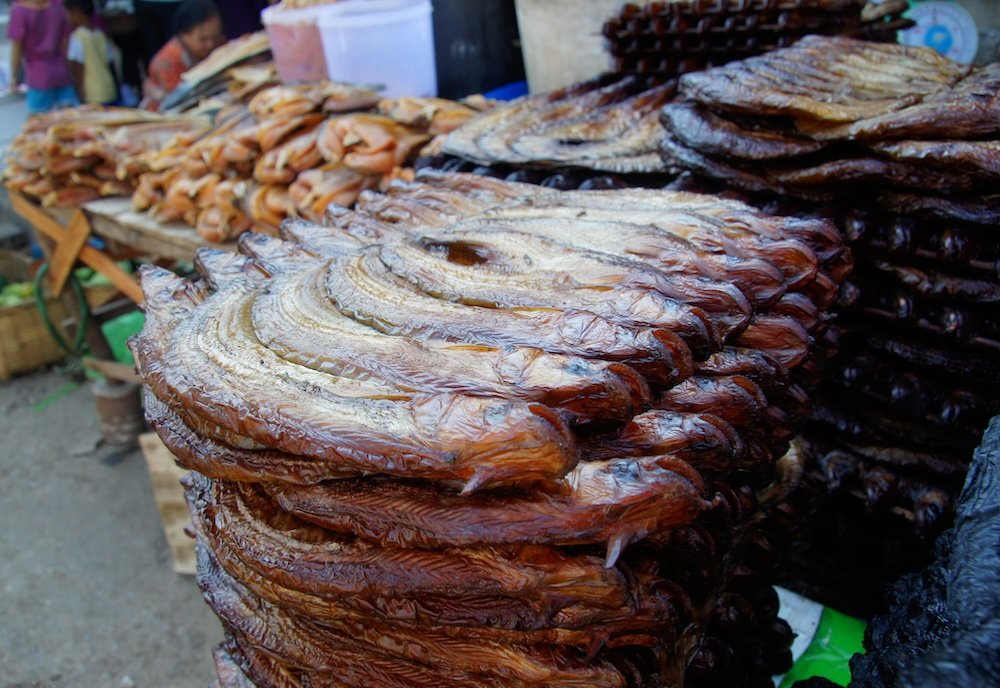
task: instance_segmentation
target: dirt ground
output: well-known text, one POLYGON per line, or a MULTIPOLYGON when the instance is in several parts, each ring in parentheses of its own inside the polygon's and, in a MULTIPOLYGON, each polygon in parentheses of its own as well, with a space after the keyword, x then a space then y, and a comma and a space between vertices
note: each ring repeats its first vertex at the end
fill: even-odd
POLYGON ((64 374, 51 370, 0 384, 0 678, 0 686, 8 688, 187 688, 207 686, 214 678, 210 650, 222 638, 219 624, 202 600, 193 577, 174 574, 143 458, 138 449, 120 453, 102 446, 92 397, 86 384, 75 387, 64 374))

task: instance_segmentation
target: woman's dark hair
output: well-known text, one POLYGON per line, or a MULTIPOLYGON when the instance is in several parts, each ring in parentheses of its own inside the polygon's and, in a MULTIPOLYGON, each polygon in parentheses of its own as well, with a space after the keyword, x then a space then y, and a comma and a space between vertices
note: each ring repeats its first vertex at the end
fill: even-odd
POLYGON ((73 10, 77 10, 87 17, 91 17, 94 13, 94 5, 93 0, 64 0, 64 8, 68 11, 73 10))
POLYGON ((208 20, 220 16, 219 10, 212 0, 184 0, 175 11, 174 22, 175 34, 181 34, 186 33, 208 20))

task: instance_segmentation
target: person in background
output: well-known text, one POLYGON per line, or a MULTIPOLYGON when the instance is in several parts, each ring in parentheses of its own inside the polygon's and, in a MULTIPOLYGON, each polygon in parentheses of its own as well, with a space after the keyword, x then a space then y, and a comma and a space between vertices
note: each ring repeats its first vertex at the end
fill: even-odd
POLYGON ((127 107, 137 107, 141 99, 142 86, 147 60, 144 42, 136 15, 133 0, 94 0, 99 23, 95 23, 115 45, 120 61, 116 60, 115 74, 118 81, 120 103, 127 107))
POLYGON ((144 99, 141 107, 158 111, 160 102, 179 85, 182 74, 205 58, 216 48, 225 43, 219 10, 211 0, 183 0, 175 15, 176 35, 158 52, 149 66, 147 78, 144 84, 144 99))
POLYGON ((114 56, 111 42, 100 29, 93 26, 92 17, 94 13, 93 0, 64 0, 69 23, 73 28, 69 41, 67 54, 79 99, 84 103, 112 105, 118 101, 117 87, 111 68, 114 56))
POLYGON ((11 42, 11 69, 12 83, 16 83, 16 76, 22 63, 24 67, 24 80, 27 86, 27 109, 30 115, 45 112, 56 108, 74 106, 79 104, 66 56, 70 27, 61 0, 20 0, 11 6, 7 37, 11 42))

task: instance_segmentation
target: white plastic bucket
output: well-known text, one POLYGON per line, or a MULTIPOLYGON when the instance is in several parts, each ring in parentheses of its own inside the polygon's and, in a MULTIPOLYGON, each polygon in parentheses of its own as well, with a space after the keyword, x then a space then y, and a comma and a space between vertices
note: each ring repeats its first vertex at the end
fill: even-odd
POLYGON ((325 14, 335 10, 337 3, 293 9, 284 9, 280 6, 272 6, 264 9, 261 13, 261 19, 267 31, 276 67, 283 82, 287 84, 321 81, 327 79, 327 69, 323 53, 322 40, 318 24, 319 18, 325 14))
POLYGON ((331 80, 383 86, 385 96, 433 96, 437 94, 431 0, 345 0, 333 6, 337 10, 320 17, 319 25, 328 76, 331 80))

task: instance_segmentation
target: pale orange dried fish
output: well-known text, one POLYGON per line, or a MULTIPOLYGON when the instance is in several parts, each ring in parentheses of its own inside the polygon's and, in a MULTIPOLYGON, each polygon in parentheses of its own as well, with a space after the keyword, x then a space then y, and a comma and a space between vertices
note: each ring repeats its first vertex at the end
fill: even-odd
POLYGON ((291 202, 302 217, 318 223, 322 222, 328 206, 335 205, 347 207, 352 205, 362 191, 373 188, 377 185, 379 177, 365 174, 341 165, 331 168, 322 168, 302 172, 289 189, 291 202))
POLYGON ((249 110, 259 121, 278 116, 285 118, 307 114, 319 111, 327 95, 322 85, 316 84, 306 84, 295 86, 278 86, 266 89, 262 91, 252 98, 248 105, 249 110))
POLYGON ((100 195, 105 197, 114 196, 132 196, 134 189, 132 184, 126 181, 114 179, 112 180, 104 180, 99 189, 100 195))
POLYGON ((298 130, 316 126, 325 118, 320 114, 309 114, 286 118, 274 118, 262 121, 258 127, 256 139, 261 151, 266 153, 279 145, 298 130))
POLYGON ((41 198, 42 206, 48 208, 64 208, 77 207, 85 203, 96 199, 100 197, 98 189, 88 186, 62 186, 54 189, 41 198))
POLYGON ((255 225, 267 233, 276 234, 279 227, 283 220, 293 214, 294 208, 288 193, 288 186, 260 185, 250 196, 248 202, 250 215, 255 225))
POLYGON ((378 110, 401 124, 424 130, 433 135, 448 133, 478 114, 478 111, 459 102, 441 98, 400 97, 393 99, 382 99, 378 105, 378 110))
POLYGON ((360 171, 376 174, 387 174, 395 167, 403 165, 414 150, 430 138, 427 134, 414 131, 383 115, 364 113, 341 116, 335 120, 334 130, 346 151, 343 160, 346 165, 360 171))
POLYGON ((327 87, 327 96, 322 105, 323 111, 329 113, 340 113, 364 110, 369 110, 375 107, 379 101, 379 95, 374 91, 367 88, 341 83, 329 83, 327 87))
POLYGON ((323 158, 317 146, 318 128, 314 126, 293 137, 280 146, 264 154, 257 163, 254 170, 254 176, 260 182, 267 184, 288 184, 294 181, 300 172, 311 169, 321 163, 323 158))
POLYGON ((56 176, 64 175, 89 169, 99 163, 100 159, 95 156, 78 157, 74 155, 62 155, 49 159, 42 169, 42 173, 47 175, 56 176))
POLYGON ((221 243, 235 238, 252 227, 252 222, 248 216, 239 210, 234 213, 228 212, 222 208, 216 206, 212 206, 202 210, 199 214, 194 228, 202 238, 213 243, 221 243))
POLYGON ((320 152, 326 162, 333 164, 339 163, 342 159, 344 154, 344 147, 338 134, 336 126, 337 119, 331 118, 324 123, 320 128, 317 140, 317 145, 320 152))

